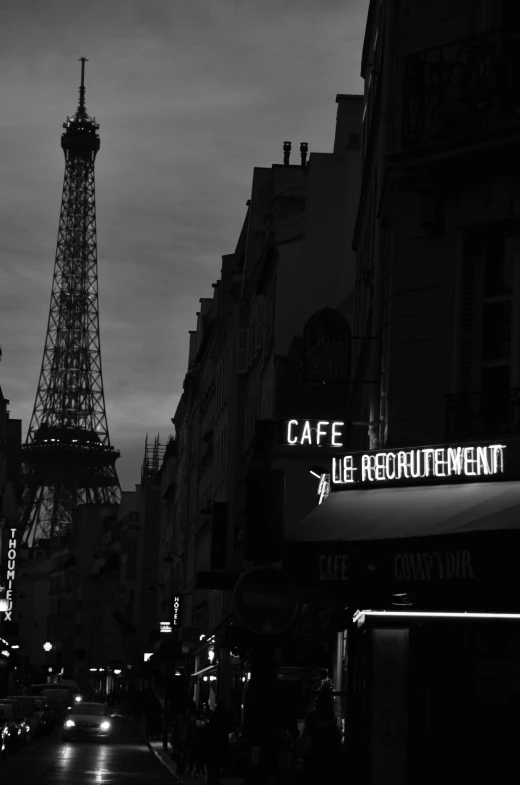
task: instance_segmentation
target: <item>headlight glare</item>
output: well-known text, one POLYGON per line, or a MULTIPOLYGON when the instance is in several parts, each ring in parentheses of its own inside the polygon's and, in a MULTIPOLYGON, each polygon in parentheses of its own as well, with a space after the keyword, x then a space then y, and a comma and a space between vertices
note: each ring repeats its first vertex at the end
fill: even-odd
POLYGON ((75 726, 75 722, 73 720, 69 719, 65 722, 65 727, 71 727, 75 726))
POLYGON ((110 722, 106 721, 105 721, 101 723, 100 728, 103 730, 108 730, 110 727, 110 722))

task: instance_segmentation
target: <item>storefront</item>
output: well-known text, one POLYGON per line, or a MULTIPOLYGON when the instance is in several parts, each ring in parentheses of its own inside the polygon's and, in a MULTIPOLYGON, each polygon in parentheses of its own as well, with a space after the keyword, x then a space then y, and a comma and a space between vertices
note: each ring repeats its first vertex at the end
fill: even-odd
POLYGON ((284 568, 302 588, 325 588, 332 607, 347 613, 345 666, 347 737, 350 777, 357 783, 459 783, 482 775, 489 781, 508 781, 519 774, 516 750, 520 720, 520 592, 518 562, 520 547, 520 443, 454 445, 341 455, 333 459, 331 469, 332 494, 302 522, 286 542, 284 568))
POLYGON ((194 668, 190 675, 190 683, 193 699, 198 709, 202 711, 213 710, 216 704, 218 692, 218 677, 219 665, 215 649, 215 637, 213 636, 206 640, 203 635, 203 640, 198 648, 193 654, 192 660, 194 668))

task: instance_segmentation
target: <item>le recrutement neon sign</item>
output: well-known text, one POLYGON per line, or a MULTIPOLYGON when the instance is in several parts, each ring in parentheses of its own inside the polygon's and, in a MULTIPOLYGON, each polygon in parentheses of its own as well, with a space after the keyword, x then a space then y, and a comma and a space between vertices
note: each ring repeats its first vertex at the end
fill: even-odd
POLYGON ((371 485, 399 481, 404 482, 427 478, 431 479, 456 478, 469 480, 489 476, 501 476, 504 472, 504 453, 506 445, 495 444, 482 446, 471 445, 463 446, 446 446, 379 452, 353 453, 332 458, 332 468, 331 477, 333 486, 371 485))

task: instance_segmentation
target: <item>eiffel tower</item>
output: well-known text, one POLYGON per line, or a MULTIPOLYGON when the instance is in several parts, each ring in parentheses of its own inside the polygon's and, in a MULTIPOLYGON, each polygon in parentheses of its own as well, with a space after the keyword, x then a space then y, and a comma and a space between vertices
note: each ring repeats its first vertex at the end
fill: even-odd
POLYGON ((78 109, 63 125, 61 144, 65 157, 65 169, 49 317, 43 358, 33 413, 22 455, 24 487, 21 516, 22 542, 32 546, 41 539, 53 538, 70 531, 73 509, 83 503, 117 503, 120 499, 120 487, 115 465, 119 453, 110 444, 105 408, 101 361, 99 327, 94 162, 100 146, 97 122, 86 113, 84 77, 86 58, 81 58, 81 81, 78 109))

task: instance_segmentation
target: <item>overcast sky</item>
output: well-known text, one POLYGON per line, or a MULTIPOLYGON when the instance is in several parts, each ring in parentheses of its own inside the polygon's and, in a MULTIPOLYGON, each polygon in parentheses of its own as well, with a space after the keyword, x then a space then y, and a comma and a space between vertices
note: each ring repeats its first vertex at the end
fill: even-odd
POLYGON ((297 161, 300 141, 307 141, 311 152, 332 150, 337 93, 361 93, 360 58, 369 0, 49 0, 2 0, 2 24, 0 28, 0 327, 0 384, 10 403, 11 417, 22 418, 24 439, 35 399, 47 323, 65 159, 60 146, 61 124, 77 105, 81 55, 86 57, 86 107, 100 124, 101 148, 96 160, 96 187, 101 338, 104 385, 111 442, 123 454, 117 464, 122 487, 130 491, 139 480, 146 433, 168 437, 186 369, 189 330, 195 328, 199 297, 211 296, 211 285, 219 276, 222 255, 233 251, 243 221, 254 167, 281 163, 283 140, 291 140, 297 161))

